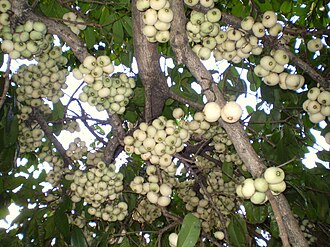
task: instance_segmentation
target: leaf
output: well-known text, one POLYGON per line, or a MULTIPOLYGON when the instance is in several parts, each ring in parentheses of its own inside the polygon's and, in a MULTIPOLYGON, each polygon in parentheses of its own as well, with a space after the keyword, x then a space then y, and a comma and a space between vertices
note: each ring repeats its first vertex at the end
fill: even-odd
POLYGON ((46 15, 52 17, 62 18, 64 14, 68 12, 68 10, 58 3, 58 1, 49 0, 47 1, 41 2, 39 5, 42 12, 46 15))
POLYGON ((85 238, 83 233, 81 229, 78 227, 74 225, 72 228, 71 233, 71 243, 72 247, 88 247, 88 245, 85 238))
POLYGON ((225 183, 232 181, 233 173, 234 172, 233 163, 229 162, 227 162, 225 161, 222 166, 223 178, 224 182, 227 182, 225 183))
POLYGON ((59 207, 55 212, 54 216, 55 224, 56 229, 63 235, 67 243, 70 239, 70 229, 68 220, 67 216, 63 210, 59 207))
POLYGON ((246 213, 247 218, 249 222, 253 224, 262 223, 265 221, 268 215, 268 211, 266 206, 260 205, 255 205, 250 201, 244 201, 244 203, 243 203, 246 213))
POLYGON ((316 154, 319 159, 324 161, 328 161, 329 163, 330 159, 330 152, 326 150, 321 150, 323 151, 318 151, 316 154))
POLYGON ((286 1, 284 2, 283 2, 280 8, 281 12, 285 13, 283 14, 289 13, 291 12, 292 6, 292 2, 290 1, 286 1))
POLYGON ((96 37, 94 36, 96 36, 95 31, 93 27, 88 26, 84 31, 85 40, 86 44, 89 49, 93 47, 96 41, 96 37))
POLYGON ((132 21, 130 16, 125 16, 121 19, 122 25, 127 33, 128 33, 128 35, 132 37, 133 36, 132 31, 132 21))
POLYGON ((247 232, 247 228, 245 220, 241 218, 241 217, 237 215, 233 215, 233 216, 228 227, 228 234, 229 242, 234 246, 240 246, 238 247, 248 246, 247 239, 246 241, 247 232))
POLYGON ((199 219, 191 213, 190 213, 185 216, 185 217, 183 221, 181 229, 178 235, 178 238, 177 247, 193 247, 197 243, 200 233, 201 224, 199 219))
POLYGON ((250 127, 256 131, 261 131, 263 129, 264 125, 263 123, 266 122, 267 115, 266 115, 264 111, 260 110, 256 110, 252 115, 250 120, 249 123, 249 127, 250 127))
POLYGON ((114 41, 120 44, 122 44, 123 43, 124 35, 122 23, 120 20, 118 20, 114 22, 112 28, 113 35, 114 39, 114 41))

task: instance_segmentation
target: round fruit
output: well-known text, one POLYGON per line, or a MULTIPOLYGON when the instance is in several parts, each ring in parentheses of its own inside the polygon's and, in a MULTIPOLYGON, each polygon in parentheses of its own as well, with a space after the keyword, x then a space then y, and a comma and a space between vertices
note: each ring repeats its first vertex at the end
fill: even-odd
POLYGON ((178 236, 176 233, 171 233, 169 236, 169 243, 171 247, 175 247, 177 246, 178 236))
POLYGON ((275 184, 279 183, 283 181, 285 177, 285 173, 284 172, 281 168, 275 167, 268 167, 264 173, 264 177, 266 181, 270 184, 275 184))
POLYGON ((321 92, 319 88, 318 87, 314 87, 310 89, 309 90, 307 94, 308 99, 313 100, 317 100, 318 97, 321 92))
POLYGON ((318 39, 315 39, 308 41, 307 45, 307 49, 312 52, 318 51, 322 49, 323 45, 321 39, 317 38, 318 39))
POLYGON ((171 201, 171 199, 169 197, 165 196, 160 196, 158 199, 157 204, 162 207, 165 207, 169 205, 171 201))
POLYGON ((265 27, 269 28, 273 27, 276 23, 277 21, 277 17, 275 13, 276 12, 271 11, 267 11, 263 14, 262 23, 265 27))
POLYGON ((283 190, 284 192, 286 188, 286 184, 285 181, 282 181, 282 182, 274 184, 269 184, 269 188, 272 192, 277 193, 278 193, 278 194, 283 192, 283 190))
POLYGON ((259 191, 256 192, 252 195, 250 199, 252 203, 257 204, 261 204, 265 201, 266 197, 266 194, 263 192, 257 192, 259 191))
POLYGON ((324 137, 326 142, 330 145, 330 132, 327 132, 324 137))
POLYGON ((215 102, 208 102, 204 107, 203 112, 205 116, 205 120, 209 122, 217 122, 221 115, 221 109, 220 105, 215 102))
POLYGON ((254 180, 254 185, 256 190, 260 192, 266 192, 268 189, 268 185, 267 181, 263 178, 258 178, 254 180))
POLYGON ((228 101, 221 111, 221 117, 225 122, 232 123, 236 122, 241 118, 242 114, 242 109, 240 105, 234 101, 230 101, 229 103, 228 101))
POLYGON ((215 232, 214 233, 214 237, 220 240, 223 240, 224 238, 225 237, 223 232, 221 231, 217 231, 215 232))
POLYGON ((255 193, 254 180, 250 178, 247 179, 243 182, 242 189, 241 191, 243 196, 247 199, 248 199, 255 193))
POLYGON ((183 117, 184 115, 184 111, 180 108, 175 108, 172 113, 172 115, 175 119, 179 119, 183 117))

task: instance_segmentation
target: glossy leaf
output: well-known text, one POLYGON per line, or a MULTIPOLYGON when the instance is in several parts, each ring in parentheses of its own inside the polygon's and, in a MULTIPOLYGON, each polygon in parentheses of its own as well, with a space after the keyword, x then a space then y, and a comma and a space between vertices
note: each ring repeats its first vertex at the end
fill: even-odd
POLYGON ((177 247, 194 247, 197 242, 199 238, 201 228, 201 224, 199 219, 195 216, 190 213, 185 216, 185 217, 183 221, 182 226, 178 235, 178 238, 177 247))

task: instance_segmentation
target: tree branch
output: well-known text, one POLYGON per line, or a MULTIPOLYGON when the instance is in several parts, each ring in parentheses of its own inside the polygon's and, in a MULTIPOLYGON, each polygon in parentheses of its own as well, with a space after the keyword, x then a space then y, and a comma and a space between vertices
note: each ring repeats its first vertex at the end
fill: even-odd
POLYGON ((70 165, 72 165, 72 160, 66 155, 66 151, 63 147, 62 145, 53 134, 47 123, 42 115, 39 111, 38 109, 33 107, 32 110, 33 110, 32 113, 31 118, 36 121, 37 121, 41 128, 44 132, 46 136, 54 145, 56 149, 59 153, 63 160, 66 167, 67 167, 70 165))
POLYGON ((40 21, 44 23, 47 27, 49 32, 58 36, 70 46, 70 47, 77 58, 83 63, 84 58, 89 55, 86 47, 79 37, 70 30, 70 28, 65 25, 61 22, 56 21, 48 18, 48 17, 38 15, 34 13, 29 5, 27 0, 12 0, 11 2, 14 15, 13 19, 17 22, 23 22, 28 19, 34 21, 40 21))
MULTIPOLYGON (((205 67, 193 52, 189 45, 185 30, 185 23, 186 21, 184 13, 184 7, 182 2, 171 0, 172 11, 176 17, 176 21, 172 22, 171 31, 171 46, 176 55, 178 63, 184 63, 201 86, 208 101, 216 101, 221 107, 226 103, 222 94, 215 83, 212 82, 212 75, 205 67)), ((251 145, 247 135, 244 131, 242 126, 239 122, 232 124, 224 123, 221 119, 218 123, 225 129, 235 148, 238 154, 247 167, 251 174, 255 177, 259 177, 265 169, 265 167, 260 158, 251 145)), ((308 246, 307 242, 304 237, 299 227, 296 226, 292 220, 284 221, 288 233, 283 233, 279 234, 283 237, 283 243, 286 243, 285 236, 287 234, 292 235, 297 244, 296 246, 308 246)), ((289 216, 293 216, 289 206, 284 196, 281 196, 283 204, 277 204, 281 209, 281 213, 284 213, 289 216)), ((280 215, 275 215, 278 217, 283 217, 280 215)))
POLYGON ((123 129, 122 122, 118 115, 114 114, 115 115, 109 115, 109 122, 112 127, 111 131, 113 134, 111 140, 110 138, 104 152, 104 162, 108 164, 112 162, 113 161, 113 157, 117 148, 120 144, 124 145, 122 142, 125 136, 125 130, 123 129))
POLYGON ((168 96, 173 99, 184 104, 187 104, 198 110, 202 110, 203 109, 203 105, 200 104, 196 102, 186 98, 180 96, 174 93, 173 91, 169 90, 168 92, 168 96))
POLYGON ((161 69, 159 64, 160 56, 157 50, 157 44, 149 42, 143 34, 142 29, 144 25, 143 20, 143 13, 137 10, 136 5, 136 0, 132 0, 132 10, 133 28, 134 50, 140 76, 145 89, 145 122, 149 122, 153 119, 157 117, 161 114, 165 101, 167 97, 168 88, 166 79, 161 69))
POLYGON ((3 78, 4 78, 4 82, 2 94, 0 100, 0 110, 1 110, 6 100, 7 95, 9 88, 10 82, 9 77, 11 61, 11 59, 8 55, 7 67, 6 71, 3 78))

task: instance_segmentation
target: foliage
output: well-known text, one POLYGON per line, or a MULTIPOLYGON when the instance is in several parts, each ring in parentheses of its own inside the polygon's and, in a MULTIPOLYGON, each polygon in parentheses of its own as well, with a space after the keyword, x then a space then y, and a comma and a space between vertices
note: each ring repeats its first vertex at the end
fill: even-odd
MULTIPOLYGON (((236 189, 245 179, 257 176, 243 157, 246 148, 237 146, 226 131, 222 120, 211 123, 201 117, 207 91, 198 77, 202 71, 194 71, 176 57, 174 33, 170 32, 166 43, 143 37, 143 12, 136 11, 136 1, 89 1, 83 0, 69 1, 51 0, 30 1, 10 0, 12 15, 6 17, 6 11, 0 15, 1 49, 0 64, 7 70, 0 73, 0 219, 5 219, 9 213, 8 206, 14 204, 20 207, 19 214, 7 229, 0 229, 0 238, 4 246, 170 246, 170 233, 177 233, 177 246, 282 246, 281 223, 276 220, 278 215, 294 215, 305 238, 312 246, 327 246, 330 225, 329 211, 330 205, 329 144, 318 145, 330 131, 329 116, 318 123, 312 123, 302 104, 308 99, 308 89, 322 86, 324 91, 329 91, 329 5, 322 1, 291 1, 247 0, 215 1, 214 6, 222 11, 222 19, 217 22, 222 32, 230 26, 238 29, 241 20, 248 16, 261 20, 264 12, 273 10, 284 29, 276 37, 266 36, 257 41, 263 52, 259 55, 253 53, 237 62, 212 58, 204 63, 213 77, 213 83, 227 101, 238 101, 243 107, 244 114, 237 126, 245 131, 250 144, 265 167, 280 166, 285 173, 286 189, 283 193, 291 208, 289 213, 283 207, 278 210, 266 200, 260 206, 236 195, 236 189), (305 81, 298 90, 286 90, 280 85, 271 86, 265 83, 266 79, 255 74, 254 68, 262 63, 261 58, 278 49, 287 49, 291 61, 284 66, 287 73, 303 75, 305 81), (13 53, 23 45, 21 40, 10 53, 5 42, 27 34, 27 40, 32 39, 32 31, 40 30, 40 36, 30 47, 29 52, 13 53), (98 76, 91 76, 96 66, 89 64, 110 58, 110 68, 105 65, 98 76), (321 37, 323 49, 312 53, 307 47, 308 41, 321 37), (312 149, 318 157, 315 166, 306 167, 303 160, 312 149), (63 14, 73 13, 75 19, 62 20, 63 14), (95 81, 101 84, 100 88, 108 87, 101 97, 95 81), (32 24, 32 28, 28 33, 21 28, 32 24), (47 83, 35 82, 44 77, 49 77, 47 83), (182 108, 182 115, 176 116, 173 111, 182 108), (103 199, 94 199, 89 194, 96 194, 103 199), (225 236, 221 239, 214 232, 221 232, 225 236), (163 107, 155 110, 155 102, 163 107), (138 49, 145 49, 142 58, 138 49), (321 133, 321 137, 315 138, 315 132, 321 133), (158 134, 149 135, 153 128, 158 134), (151 150, 138 149, 141 145, 151 150), (86 56, 94 62, 86 62, 86 56), (21 66, 14 66, 14 60, 21 66)), ((192 9, 185 5, 185 21, 191 20, 194 11, 208 11, 199 5, 192 9)), ((189 38, 191 48, 201 43, 189 38)), ((4 8, 5 0, 0 0, 0 7, 4 8)), ((250 38, 251 30, 243 34, 250 38)))

